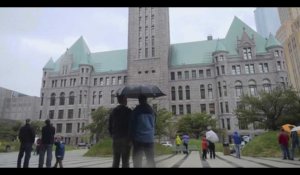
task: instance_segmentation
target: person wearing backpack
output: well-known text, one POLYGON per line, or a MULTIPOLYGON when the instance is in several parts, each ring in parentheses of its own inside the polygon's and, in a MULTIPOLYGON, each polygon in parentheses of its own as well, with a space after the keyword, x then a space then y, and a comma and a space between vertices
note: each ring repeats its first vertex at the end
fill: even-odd
POLYGON ((185 133, 182 137, 184 148, 185 148, 183 152, 185 154, 189 154, 188 146, 189 142, 189 137, 187 133, 185 133))

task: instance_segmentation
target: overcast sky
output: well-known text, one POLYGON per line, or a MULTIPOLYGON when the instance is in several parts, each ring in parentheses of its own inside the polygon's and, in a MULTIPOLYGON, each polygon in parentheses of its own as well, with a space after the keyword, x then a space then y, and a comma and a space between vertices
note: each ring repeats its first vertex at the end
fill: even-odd
MULTIPOLYGON (((40 96, 42 69, 51 56, 55 62, 62 53, 69 47, 81 36, 83 36, 92 52, 104 51, 122 49, 127 49, 128 13, 128 8, 0 8, 0 87, 14 90, 26 94, 34 96, 40 96)), ((171 44, 176 43, 206 40, 207 35, 211 34, 215 38, 224 38, 235 15, 255 30, 254 12, 255 8, 170 8, 170 30, 171 44)))

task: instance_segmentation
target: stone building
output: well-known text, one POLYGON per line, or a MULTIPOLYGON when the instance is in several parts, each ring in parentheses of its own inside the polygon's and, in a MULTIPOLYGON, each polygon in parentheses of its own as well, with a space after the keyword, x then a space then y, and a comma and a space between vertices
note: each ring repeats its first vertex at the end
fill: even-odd
MULTIPOLYGON (((91 53, 82 36, 55 62, 51 58, 45 66, 42 80, 41 97, 41 118, 51 118, 58 133, 64 136, 67 143, 78 143, 85 134, 80 128, 91 122, 91 112, 101 106, 111 108, 117 105, 115 94, 116 90, 125 85, 132 84, 156 84, 167 96, 149 100, 154 108, 166 108, 174 113, 174 120, 186 113, 205 112, 210 114, 218 120, 218 127, 226 129, 229 134, 236 130, 240 130, 241 134, 256 134, 263 132, 259 124, 251 125, 244 121, 238 121, 233 112, 239 104, 241 94, 246 93, 256 96, 260 90, 269 91, 276 86, 288 83, 282 46, 272 34, 267 40, 261 36, 238 18, 234 18, 225 38, 215 40, 211 35, 206 40, 186 43, 170 44, 169 13, 167 8, 147 8, 129 8, 128 49, 91 53)), ((130 100, 129 106, 134 107, 136 100, 130 100)))

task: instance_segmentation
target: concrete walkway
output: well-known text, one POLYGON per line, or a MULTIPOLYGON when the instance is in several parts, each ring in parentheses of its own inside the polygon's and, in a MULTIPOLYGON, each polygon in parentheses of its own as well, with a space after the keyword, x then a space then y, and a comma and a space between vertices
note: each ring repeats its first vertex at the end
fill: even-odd
MULTIPOLYGON (((300 161, 283 160, 279 158, 263 158, 243 157, 240 159, 235 158, 233 155, 223 155, 223 153, 218 152, 216 158, 217 159, 208 159, 204 161, 200 159, 200 155, 198 151, 192 151, 189 155, 181 154, 165 155, 156 157, 156 163, 159 168, 165 167, 178 168, 184 168, 188 167, 195 168, 205 168, 224 167, 228 168, 239 167, 257 167, 261 168, 263 167, 267 168, 278 167, 300 167, 300 161)), ((112 157, 83 157, 83 155, 88 149, 81 149, 79 150, 67 151, 65 155, 65 159, 63 162, 64 167, 88 168, 91 167, 111 167, 112 163, 112 157)), ((16 167, 17 161, 18 152, 13 152, 9 153, 0 153, 0 167, 16 167)), ((30 161, 30 167, 38 167, 38 156, 32 155, 30 161)), ((55 158, 52 159, 52 166, 55 162, 55 158)), ((132 160, 129 165, 132 167, 132 160)))

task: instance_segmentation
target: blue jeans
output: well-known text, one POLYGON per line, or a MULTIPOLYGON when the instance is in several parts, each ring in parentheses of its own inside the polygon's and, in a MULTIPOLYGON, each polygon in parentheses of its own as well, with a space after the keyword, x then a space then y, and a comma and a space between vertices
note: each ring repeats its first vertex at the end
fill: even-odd
POLYGON ((280 144, 282 152, 283 159, 290 159, 289 151, 288 146, 286 146, 282 144, 280 144))
POLYGON ((239 158, 240 158, 240 144, 235 144, 236 157, 239 158))
POLYGON ((47 152, 46 165, 47 168, 51 168, 52 154, 52 146, 54 145, 50 144, 44 144, 46 145, 41 145, 39 159, 39 166, 37 167, 42 168, 43 168, 45 153, 46 152, 47 152))

